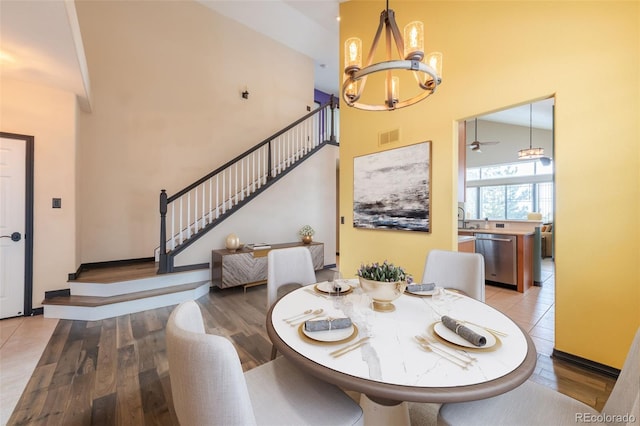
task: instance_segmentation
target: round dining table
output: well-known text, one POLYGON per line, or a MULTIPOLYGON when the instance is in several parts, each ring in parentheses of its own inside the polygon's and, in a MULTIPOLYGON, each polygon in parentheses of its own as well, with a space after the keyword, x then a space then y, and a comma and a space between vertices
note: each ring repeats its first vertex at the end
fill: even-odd
MULTIPOLYGON (((394 311, 380 312, 373 309, 371 297, 359 287, 357 280, 341 280, 342 291, 339 296, 331 293, 332 283, 323 282, 302 287, 282 296, 268 311, 266 323, 267 332, 275 348, 291 362, 307 373, 345 389, 359 392, 366 396, 368 406, 383 407, 406 406, 406 402, 448 403, 483 399, 504 393, 522 384, 534 371, 537 355, 534 343, 526 332, 506 315, 486 304, 451 290, 439 291, 436 299, 432 292, 405 293, 393 301, 394 311), (487 339, 485 346, 475 346, 443 325, 442 316, 447 316, 487 339), (343 329, 315 332, 305 331, 304 322, 349 317, 352 326, 343 329)), ((367 410, 362 401, 367 424, 367 410)))

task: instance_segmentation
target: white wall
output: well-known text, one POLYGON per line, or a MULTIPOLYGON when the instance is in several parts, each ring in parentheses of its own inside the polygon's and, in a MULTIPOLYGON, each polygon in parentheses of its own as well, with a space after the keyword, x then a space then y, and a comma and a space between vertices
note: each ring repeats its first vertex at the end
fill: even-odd
POLYGON ((215 169, 305 114, 307 105, 313 105, 313 64, 311 59, 218 14, 196 2, 76 2, 91 79, 93 112, 81 114, 79 122, 80 152, 80 200, 82 208, 81 263, 151 257, 158 244, 159 232, 158 198, 161 188, 172 194, 215 169), (250 99, 242 99, 240 93, 246 88, 250 99))
POLYGON ((324 265, 332 265, 336 263, 336 209, 336 167, 339 148, 334 146, 327 145, 292 171, 273 186, 231 216, 175 258, 175 266, 203 263, 209 263, 211 259, 211 250, 225 248, 225 237, 232 232, 238 235, 242 243, 266 242, 271 243, 282 243, 299 241, 298 230, 307 223, 316 230, 313 240, 324 243, 324 265))
POLYGON ((75 95, 71 93, 2 77, 0 107, 0 131, 34 136, 34 218, 33 289, 32 308, 41 306, 45 291, 66 288, 67 274, 77 269, 78 261, 76 246, 76 132, 75 126, 77 106, 75 95), (62 198, 62 209, 52 209, 52 198, 62 198))

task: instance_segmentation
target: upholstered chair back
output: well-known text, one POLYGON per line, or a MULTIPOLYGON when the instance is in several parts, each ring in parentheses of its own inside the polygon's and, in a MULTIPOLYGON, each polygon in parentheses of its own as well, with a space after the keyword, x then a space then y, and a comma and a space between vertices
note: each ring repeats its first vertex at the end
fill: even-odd
POLYGON ((482 255, 477 253, 473 253, 438 250, 433 249, 429 252, 425 264, 422 281, 424 283, 434 283, 440 287, 457 289, 463 291, 470 297, 483 302, 485 301, 485 276, 484 259, 482 255))
POLYGON ((269 308, 277 300, 278 292, 278 288, 284 285, 291 284, 308 285, 316 282, 315 272, 310 251, 304 247, 293 247, 268 251, 268 258, 267 301, 269 308))
POLYGON ((636 332, 635 336, 620 374, 602 412, 608 414, 617 414, 622 415, 635 413, 636 419, 640 418, 638 415, 640 394, 640 327, 636 332))
POLYGON ((173 403, 180 424, 185 426, 196 425, 255 425, 256 422, 245 379, 237 352, 231 342, 224 337, 206 334, 200 309, 195 301, 187 301, 175 308, 169 318, 166 329, 166 338, 173 403))

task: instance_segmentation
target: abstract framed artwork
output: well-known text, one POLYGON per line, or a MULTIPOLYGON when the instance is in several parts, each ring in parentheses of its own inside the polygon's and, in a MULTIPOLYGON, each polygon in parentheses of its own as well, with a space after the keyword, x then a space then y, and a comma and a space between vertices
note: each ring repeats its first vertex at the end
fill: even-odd
POLYGON ((357 228, 401 230, 427 232, 431 232, 430 215, 430 187, 431 141, 421 143, 361 156, 354 158, 354 214, 353 225, 357 228))

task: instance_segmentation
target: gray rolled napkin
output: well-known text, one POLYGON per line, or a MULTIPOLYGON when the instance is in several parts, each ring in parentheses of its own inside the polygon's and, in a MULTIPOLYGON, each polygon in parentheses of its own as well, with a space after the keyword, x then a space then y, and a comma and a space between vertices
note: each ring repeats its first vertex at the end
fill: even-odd
POLYGON ((486 343, 486 338, 472 330, 456 320, 447 316, 442 316, 441 319, 442 323, 449 329, 453 331, 460 336, 474 345, 480 347, 484 346, 486 343))
POLYGON ((335 282, 333 282, 332 285, 332 292, 337 293, 338 293, 342 292, 346 290, 346 286, 343 286, 342 284, 335 282))
POLYGON ((411 284, 407 286, 407 291, 412 292, 421 292, 430 291, 434 290, 435 286, 435 283, 428 283, 424 284, 411 284))
POLYGON ((311 332, 318 331, 334 330, 339 329, 344 329, 350 327, 352 323, 350 318, 337 318, 335 319, 313 320, 309 320, 305 322, 305 331, 311 332))

